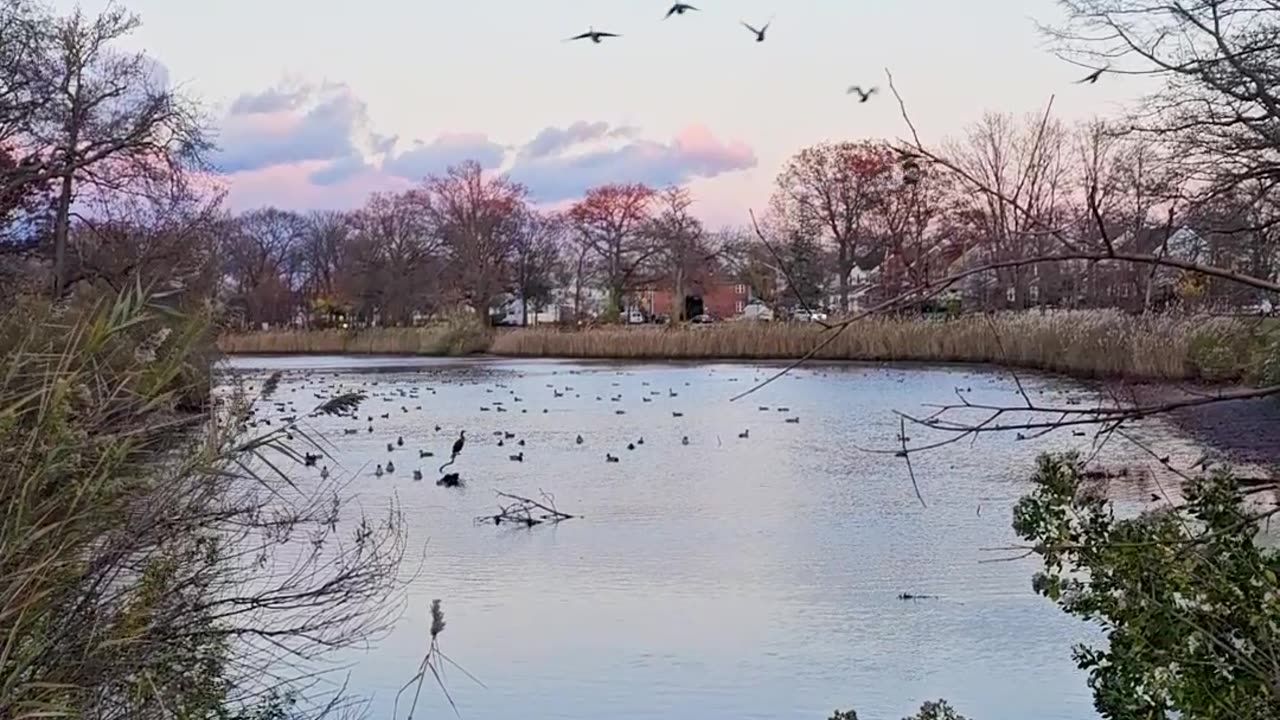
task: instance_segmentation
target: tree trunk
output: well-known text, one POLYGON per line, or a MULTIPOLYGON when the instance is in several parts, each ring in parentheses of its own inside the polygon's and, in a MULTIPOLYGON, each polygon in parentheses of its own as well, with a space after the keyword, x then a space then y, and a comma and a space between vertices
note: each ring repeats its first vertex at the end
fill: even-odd
POLYGON ((677 271, 673 285, 672 312, 672 324, 681 324, 687 319, 685 316, 685 288, 684 275, 683 271, 677 271))
POLYGON ((840 303, 840 309, 842 313, 848 313, 849 283, 849 274, 852 268, 850 261, 850 248, 847 242, 841 242, 839 249, 839 263, 840 276, 838 279, 838 283, 840 303))
POLYGON ((69 171, 62 179, 56 210, 54 236, 54 277, 53 300, 61 298, 66 289, 67 279, 66 254, 69 231, 69 217, 73 186, 73 180, 69 171))
POLYGON ((521 327, 528 327, 528 303, 527 294, 522 288, 520 301, 521 303, 521 311, 522 315, 521 322, 521 327))

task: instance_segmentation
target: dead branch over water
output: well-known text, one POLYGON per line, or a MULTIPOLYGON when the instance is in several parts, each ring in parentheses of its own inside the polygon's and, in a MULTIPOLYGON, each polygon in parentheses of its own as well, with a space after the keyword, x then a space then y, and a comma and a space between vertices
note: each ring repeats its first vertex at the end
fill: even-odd
POLYGON ((540 501, 517 495, 500 491, 494 491, 498 497, 511 502, 500 503, 498 512, 492 515, 484 515, 474 518, 477 524, 509 525, 531 527, 545 523, 554 524, 576 517, 555 508, 554 496, 540 490, 540 501))

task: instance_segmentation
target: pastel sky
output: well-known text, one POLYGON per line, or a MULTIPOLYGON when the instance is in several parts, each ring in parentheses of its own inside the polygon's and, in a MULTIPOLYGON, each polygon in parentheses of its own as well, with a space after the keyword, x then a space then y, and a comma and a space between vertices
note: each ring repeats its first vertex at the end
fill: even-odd
MULTIPOLYGON (((422 175, 469 157, 526 183, 539 201, 561 204, 591 185, 611 180, 687 184, 697 193, 699 215, 711 223, 742 223, 748 207, 761 207, 785 158, 808 144, 824 140, 901 137, 906 131, 893 98, 885 93, 862 105, 844 94, 850 83, 884 85, 884 67, 890 67, 926 142, 956 134, 986 110, 1032 111, 1056 93, 1057 116, 1070 120, 1114 113, 1138 91, 1133 82, 1111 75, 1093 87, 1071 84, 1083 73, 1051 55, 1034 24, 1059 18, 1054 0, 692 0, 701 10, 663 21, 669 2, 656 0, 124 0, 145 22, 130 44, 161 61, 170 78, 206 103, 219 132, 219 155, 235 208, 273 204, 301 209, 356 206, 372 190, 404 187, 422 175), (599 45, 561 42, 591 26, 624 35, 599 45), (773 18, 767 41, 757 44, 739 20, 758 26, 773 18)), ((86 0, 85 10, 101 9, 106 0, 86 0)))

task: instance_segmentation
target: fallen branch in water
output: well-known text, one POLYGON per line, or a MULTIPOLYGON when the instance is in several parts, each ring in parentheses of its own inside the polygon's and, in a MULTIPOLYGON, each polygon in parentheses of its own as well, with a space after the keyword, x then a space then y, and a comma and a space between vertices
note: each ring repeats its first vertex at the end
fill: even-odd
POLYGON ((496 491, 497 496, 513 501, 507 505, 499 504, 499 512, 493 515, 480 516, 475 519, 477 524, 490 523, 497 525, 507 523, 529 527, 545 523, 555 524, 565 520, 574 518, 575 516, 558 510, 555 506, 554 497, 547 493, 540 491, 543 502, 512 494, 496 491))

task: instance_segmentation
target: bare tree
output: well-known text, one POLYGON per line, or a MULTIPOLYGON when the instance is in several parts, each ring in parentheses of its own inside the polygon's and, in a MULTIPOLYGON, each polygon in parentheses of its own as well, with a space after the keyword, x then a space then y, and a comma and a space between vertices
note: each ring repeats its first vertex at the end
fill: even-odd
POLYGON ((246 213, 238 218, 225 251, 229 276, 233 284, 236 297, 243 305, 246 319, 252 322, 286 323, 293 319, 296 299, 295 291, 300 287, 302 265, 300 252, 307 229, 306 221, 298 214, 273 208, 266 208, 246 213))
POLYGON ((521 326, 527 326, 530 308, 536 313, 546 306, 553 298, 555 278, 560 274, 567 227, 563 217, 539 213, 531 209, 525 212, 512 239, 512 285, 521 302, 521 326))
POLYGON ((118 293, 138 283, 168 295, 181 291, 194 298, 213 297, 220 281, 221 264, 218 253, 220 239, 233 229, 233 224, 221 209, 222 194, 192 190, 159 196, 131 195, 86 198, 68 240, 68 282, 100 281, 118 293))
POLYGON ((442 240, 456 293, 487 322, 491 304, 508 286, 509 262, 521 218, 526 211, 526 189, 504 177, 486 178, 479 164, 470 161, 451 168, 442 176, 428 178, 422 190, 434 233, 442 240))
POLYGON ((873 240, 869 232, 869 217, 891 189, 893 156, 887 146, 869 142, 853 143, 820 144, 803 150, 791 159, 779 176, 772 206, 779 219, 787 225, 786 233, 819 231, 834 250, 837 292, 841 312, 849 309, 850 275, 858 261, 860 252, 867 252, 873 240))
POLYGON ((378 281, 379 312, 384 322, 405 325, 411 324, 414 313, 426 307, 430 297, 438 292, 440 280, 438 270, 441 236, 433 226, 427 193, 419 190, 395 194, 375 193, 352 218, 354 232, 374 255, 370 259, 379 266, 374 275, 378 281))
POLYGON ((890 171, 889 186, 873 209, 869 222, 877 238, 878 252, 863 267, 879 266, 880 274, 877 284, 881 296, 897 294, 905 287, 944 274, 952 263, 967 250, 966 235, 958 226, 956 208, 958 199, 949 175, 921 168, 909 159, 894 164, 890 171))
POLYGON ((301 249, 302 260, 306 276, 306 294, 313 303, 321 305, 332 312, 345 304, 340 296, 340 277, 348 268, 344 266, 349 260, 352 231, 352 218, 346 213, 335 211, 318 211, 306 215, 306 226, 301 249))
POLYGON ((657 195, 658 214, 651 220, 649 232, 655 247, 654 274, 664 278, 672 291, 673 304, 671 322, 678 323, 685 321, 685 300, 688 290, 709 280, 720 268, 719 259, 728 248, 726 244, 731 238, 727 235, 712 235, 706 232, 701 222, 690 212, 693 202, 692 197, 686 189, 670 186, 657 195))
POLYGON ((650 262, 658 250, 647 231, 650 218, 650 206, 656 193, 644 184, 613 184, 590 189, 584 198, 573 205, 568 214, 575 241, 590 251, 608 294, 608 312, 615 315, 620 312, 626 294, 647 278, 650 262))
MULTIPOLYGON (((1036 223, 1058 224, 1063 209, 1069 170, 1064 158, 1067 134, 1064 127, 1046 113, 1042 116, 1028 116, 1021 120, 1006 114, 989 114, 970 128, 964 142, 951 144, 946 150, 952 164, 964 170, 967 175, 993 189, 996 195, 972 193, 959 197, 969 200, 957 209, 977 248, 968 254, 971 265, 1038 255, 1050 244, 1036 223), (996 197, 1007 196, 1028 209, 1028 213, 1014 212, 996 197)), ((1029 302, 1028 289, 1032 278, 1019 265, 1011 265, 994 274, 996 283, 980 282, 970 291, 982 306, 1025 307, 1029 302)))
POLYGON ((111 7, 92 19, 77 9, 67 16, 41 22, 41 31, 47 34, 33 45, 45 51, 39 58, 39 103, 12 141, 25 153, 21 165, 29 170, 11 176, 1 194, 11 185, 53 180, 57 183, 53 238, 55 296, 61 296, 67 285, 66 251, 74 200, 88 192, 165 194, 185 182, 187 170, 203 167, 203 155, 209 146, 197 109, 191 101, 166 86, 155 65, 145 55, 124 53, 116 45, 138 27, 139 19, 118 7, 111 7))
POLYGON ((1262 180, 1270 190, 1280 179, 1280 157, 1275 150, 1280 123, 1280 65, 1276 64, 1275 44, 1280 35, 1280 9, 1274 3, 1245 0, 1214 0, 1207 2, 1144 0, 1059 0, 1067 18, 1061 26, 1048 29, 1061 54, 1081 64, 1107 68, 1110 72, 1154 76, 1164 84, 1132 113, 1127 124, 1132 130, 1169 144, 1186 178, 1206 181, 1225 190, 1244 180, 1262 180))

